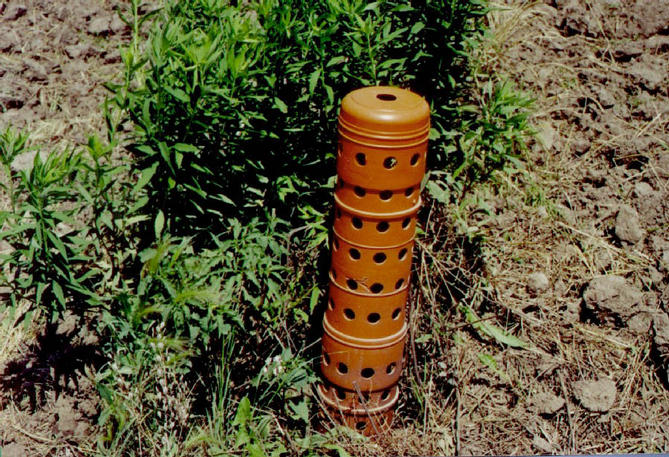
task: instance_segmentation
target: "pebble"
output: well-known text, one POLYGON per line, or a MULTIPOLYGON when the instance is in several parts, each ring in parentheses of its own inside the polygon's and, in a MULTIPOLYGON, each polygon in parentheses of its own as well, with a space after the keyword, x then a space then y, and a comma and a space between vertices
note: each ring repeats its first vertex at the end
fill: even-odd
POLYGON ((9 6, 3 15, 3 19, 7 21, 14 21, 24 16, 27 12, 27 7, 22 4, 15 4, 9 6))
POLYGON ((537 272, 529 275, 527 281, 527 290, 531 295, 536 296, 546 291, 549 287, 549 281, 545 274, 541 272, 537 272))
POLYGON ((611 379, 605 378, 597 380, 585 380, 574 383, 574 394, 577 399, 585 409, 595 412, 605 412, 610 410, 615 401, 617 392, 615 383, 611 379))
POLYGON ((635 286, 627 282, 625 278, 615 275, 608 275, 592 279, 587 286, 583 294, 585 308, 594 314, 600 322, 607 323, 615 326, 619 323, 623 323, 638 311, 644 300, 643 293, 635 286))
POLYGON ((633 244, 641 240, 644 236, 644 232, 640 225, 638 212, 628 205, 621 205, 618 212, 615 223, 615 236, 621 241, 633 244))

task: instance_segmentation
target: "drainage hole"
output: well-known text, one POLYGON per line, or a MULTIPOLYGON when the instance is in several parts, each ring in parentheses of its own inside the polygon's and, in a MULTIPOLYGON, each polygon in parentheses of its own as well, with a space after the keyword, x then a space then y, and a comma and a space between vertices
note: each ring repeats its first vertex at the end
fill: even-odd
POLYGON ((386 232, 389 228, 389 223, 385 221, 381 221, 383 222, 379 222, 376 227, 378 232, 386 232))
POLYGON ((381 191, 379 195, 380 199, 386 201, 392 198, 393 193, 389 190, 383 190, 385 191, 381 191))
POLYGON ((349 254, 351 258, 355 260, 359 260, 361 257, 360 251, 354 248, 350 248, 352 249, 349 249, 349 254))
POLYGON ((341 389, 338 388, 334 391, 336 391, 336 395, 339 400, 345 400, 346 398, 346 393, 341 389))
POLYGON ((393 320, 397 320, 401 313, 401 308, 396 308, 393 312, 391 316, 393 320))
POLYGON ((385 262, 385 261, 387 258, 386 254, 384 253, 375 253, 373 257, 374 262, 379 264, 385 262))
POLYGON ((337 366, 337 370, 339 373, 340 374, 345 374, 348 372, 348 368, 347 365, 342 362, 339 362, 337 366))
POLYGON ((396 96, 391 94, 382 93, 376 95, 376 98, 385 101, 393 101, 397 99, 397 97, 396 96))
POLYGON ((414 192, 414 188, 412 187, 410 187, 406 189, 405 192, 404 191, 406 197, 410 197, 413 193, 414 192))
POLYGON ((335 269, 332 269, 332 275, 335 280, 337 277, 337 273, 335 269))
POLYGON ((362 431, 366 429, 367 427, 367 423, 363 421, 358 421, 360 422, 356 422, 355 427, 357 430, 362 431))
POLYGON ((397 363, 393 362, 392 363, 388 365, 386 369, 386 373, 390 375, 391 374, 395 371, 396 367, 396 364, 397 363))
POLYGON ((331 297, 329 300, 329 309, 332 311, 334 311, 335 307, 335 303, 333 299, 331 297))
POLYGON ((358 217, 354 217, 353 219, 352 217, 352 223, 353 227, 357 229, 361 229, 363 225, 362 221, 358 217))
POLYGON ((405 229, 410 225, 411 221, 411 219, 409 218, 405 218, 402 223, 402 228, 405 229))
POLYGON ((347 286, 352 290, 356 290, 358 287, 357 281, 356 281, 352 279, 347 279, 347 286))
POLYGON ((367 368, 363 368, 361 371, 361 376, 364 378, 368 379, 373 377, 375 373, 374 369, 369 367, 367 368))
POLYGON ((419 154, 414 154, 411 158, 410 160, 410 164, 413 166, 417 164, 419 160, 420 156, 419 154))
POLYGON ((404 283, 404 279, 401 278, 396 282, 395 289, 400 289, 404 283))
POLYGON ((368 322, 372 324, 373 324, 377 323, 380 319, 380 315, 381 314, 373 312, 375 313, 370 313, 367 318, 368 322))
POLYGON ((355 157, 357 163, 362 166, 366 165, 366 157, 364 153, 357 153, 355 157))
POLYGON ((370 290, 373 293, 377 294, 382 292, 384 287, 383 286, 381 283, 375 283, 371 285, 370 290))
POLYGON ((405 248, 404 248, 400 250, 398 254, 398 259, 401 260, 402 260, 406 257, 407 253, 407 249, 405 248))
POLYGON ((344 314, 347 319, 351 320, 355 319, 355 313, 352 309, 348 308, 347 307, 344 311, 344 314))
POLYGON ((390 169, 394 168, 397 164, 398 162, 396 158, 394 157, 388 157, 384 160, 383 165, 386 169, 390 169))
POLYGON ((385 389, 387 390, 384 390, 381 396, 381 400, 387 400, 390 394, 390 390, 389 389, 385 389))
POLYGON ((339 249, 339 244, 337 239, 335 239, 337 238, 333 239, 333 250, 335 250, 335 251, 339 249))
POLYGON ((335 214, 337 219, 340 219, 342 216, 341 210, 340 209, 336 209, 335 214))
POLYGON ((330 357, 328 353, 323 353, 323 361, 325 366, 328 366, 330 363, 330 357))
POLYGON ((359 186, 355 186, 354 189, 354 193, 359 197, 364 197, 366 194, 366 190, 359 186))

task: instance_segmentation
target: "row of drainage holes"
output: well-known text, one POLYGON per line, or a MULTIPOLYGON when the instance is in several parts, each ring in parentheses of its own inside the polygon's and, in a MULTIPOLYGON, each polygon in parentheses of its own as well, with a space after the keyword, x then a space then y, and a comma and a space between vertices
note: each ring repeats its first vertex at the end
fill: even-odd
MULTIPOLYGON (((381 317, 379 313, 374 312, 367 315, 367 320, 370 324, 374 324, 378 323, 381 317)), ((344 313, 345 317, 350 320, 354 320, 356 316, 354 311, 349 308, 345 308, 344 313)), ((397 320, 401 313, 401 309, 399 307, 392 311, 391 317, 393 320, 397 320)), ((334 299, 333 301, 332 297, 329 301, 330 305, 329 307, 331 311, 334 311, 335 307, 334 299)))
MULTIPOLYGON (((355 248, 349 248, 349 257, 353 260, 360 260, 361 254, 359 250, 355 248)), ((372 257, 375 263, 380 264, 384 262, 387 258, 386 253, 377 253, 372 257)), ((403 260, 406 255, 406 252, 401 258, 398 256, 399 260, 403 260)), ((338 250, 338 246, 335 246, 335 250, 338 250)))
MULTIPOLYGON (((371 367, 367 367, 362 369, 360 373, 361 377, 367 379, 371 379, 375 374, 375 370, 371 367)), ((336 371, 341 375, 348 374, 348 367, 344 362, 340 362, 337 364, 336 371)), ((397 367, 397 362, 392 362, 386 366, 386 371, 385 369, 387 375, 392 375, 395 371, 397 367)), ((326 366, 328 366, 331 362, 329 354, 325 353, 324 352, 323 357, 326 366)))
MULTIPOLYGON (((389 230, 390 224, 386 221, 381 221, 376 224, 376 230, 381 233, 384 233, 389 230)), ((351 222, 352 226, 356 229, 360 229, 363 227, 363 223, 361 219, 357 217, 352 217, 351 222)), ((411 218, 406 218, 401 222, 402 229, 406 229, 410 226, 411 222, 411 218)), ((336 217, 341 218, 341 214, 336 217)))
MULTIPOLYGON (((379 199, 386 201, 391 199, 393 195, 393 191, 389 190, 384 190, 379 193, 379 199)), ((356 195, 361 198, 365 196, 367 192, 367 190, 359 186, 354 186, 353 190, 356 195)), ((412 196, 415 190, 415 187, 409 187, 404 191, 404 195, 408 198, 412 196)), ((342 188, 345 186, 345 182, 341 179, 339 179, 339 187, 342 188)))
MULTIPOLYGON (((389 156, 384 159, 383 163, 383 167, 390 170, 396 167, 399 162, 396 157, 389 156)), ((362 166, 366 166, 366 153, 359 152, 355 155, 355 159, 358 165, 362 166)), ((416 166, 418 163, 421 155, 417 153, 411 156, 410 163, 411 166, 416 166)))
MULTIPOLYGON (((378 282, 373 284, 368 288, 372 293, 377 294, 381 293, 384 289, 384 285, 378 282)), ((348 278, 346 281, 347 287, 351 290, 358 290, 358 282, 352 278, 348 278)), ((405 281, 405 278, 401 278, 396 281, 395 288, 396 290, 400 289, 403 285, 405 281)), ((337 280, 337 275, 336 270, 332 269, 332 274, 334 279, 337 280)))
MULTIPOLYGON (((380 264, 384 263, 387 259, 387 255, 382 252, 373 255, 372 259, 375 263, 380 264)), ((359 260, 361 257, 360 251, 355 248, 349 248, 349 256, 354 260, 359 260)), ((407 248, 402 248, 398 253, 398 260, 401 261, 405 259, 408 252, 407 248)), ((336 237, 333 241, 333 250, 336 251, 339 249, 339 243, 336 237)), ((333 273, 336 279, 336 272, 333 271, 333 273)))
MULTIPOLYGON (((339 400, 346 400, 347 396, 346 392, 341 389, 337 388, 333 388, 336 396, 339 400)), ((385 389, 382 393, 380 397, 381 401, 384 401, 388 399, 390 395, 390 389, 385 389)), ((370 400, 370 396, 368 392, 363 392, 362 395, 364 401, 367 402, 370 400)), ((353 397, 357 399, 357 393, 352 393, 353 397)))

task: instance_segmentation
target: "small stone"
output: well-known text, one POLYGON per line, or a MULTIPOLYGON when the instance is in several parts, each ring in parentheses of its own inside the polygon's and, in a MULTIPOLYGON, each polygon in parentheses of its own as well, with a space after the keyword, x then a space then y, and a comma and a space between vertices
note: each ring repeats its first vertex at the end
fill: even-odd
POLYGON ((614 97, 609 90, 601 86, 597 86, 592 88, 593 92, 595 98, 603 108, 607 109, 612 107, 615 105, 616 101, 614 97))
POLYGON ((611 379, 603 378, 596 381, 591 380, 587 381, 579 381, 574 384, 574 395, 584 408, 590 411, 597 412, 605 412, 610 410, 615 401, 617 392, 615 383, 611 379))
MULTIPOLYGON (((650 280, 653 285, 658 286, 661 284, 664 279, 664 275, 658 271, 655 267, 651 266, 648 269, 648 276, 650 280)), ((669 255, 669 250, 667 254, 669 255)))
POLYGON ((100 54, 100 52, 90 45, 86 44, 74 44, 76 45, 65 46, 64 50, 67 56, 72 59, 86 58, 95 56, 100 54))
POLYGON ((651 92, 655 92, 664 88, 664 81, 666 74, 661 65, 649 58, 641 58, 632 63, 627 73, 635 83, 641 85, 651 92))
POLYGON ((87 30, 89 34, 98 36, 101 35, 108 35, 112 33, 111 25, 109 17, 96 17, 90 21, 89 25, 87 30))
POLYGON ((534 435, 532 442, 532 445, 536 448, 542 453, 547 454, 554 454, 555 450, 547 440, 542 437, 538 435, 534 435))
POLYGON ((33 59, 26 59, 24 62, 24 71, 29 81, 33 82, 44 81, 48 80, 48 74, 46 68, 40 63, 33 59))
POLYGON ((529 275, 527 282, 527 289, 531 296, 536 296, 546 291, 549 287, 549 281, 545 274, 541 272, 537 272, 529 275))
POLYGON ((652 197, 655 193, 654 189, 646 182, 642 181, 635 184, 634 189, 634 193, 635 197, 640 198, 652 197))
POLYGON ((636 314, 629 319, 627 323, 628 328, 633 332, 640 335, 643 335, 648 333, 651 327, 653 320, 653 313, 643 311, 636 314))
POLYGON ((643 47, 639 44, 635 42, 630 42, 622 45, 613 50, 613 57, 618 61, 623 62, 627 62, 643 54, 643 47))
POLYGON ((123 32, 128 29, 128 27, 126 23, 117 15, 115 15, 112 19, 110 23, 110 29, 113 33, 117 34, 123 32))
POLYGON ((586 309, 595 315, 600 322, 609 324, 614 326, 623 325, 630 317, 638 312, 639 308, 643 303, 644 299, 643 293, 637 288, 625 280, 625 278, 615 275, 609 275, 596 278, 590 281, 583 294, 584 304, 586 309))
POLYGON ((653 324, 652 322, 654 343, 656 348, 660 349, 660 352, 669 356, 669 316, 665 313, 661 312, 655 314, 653 318, 653 324))
POLYGON ((627 243, 634 244, 641 240, 644 236, 644 231, 640 228, 639 216, 637 212, 631 207, 627 205, 621 205, 615 222, 615 234, 619 240, 627 243))
POLYGON ((665 249, 667 250, 664 250, 660 258, 660 268, 666 272, 669 271, 669 249, 665 249))
POLYGON ((564 407, 566 401, 561 397, 557 396, 550 392, 543 392, 534 396, 531 401, 537 414, 550 416, 554 414, 564 407))
POLYGON ((579 138, 581 139, 576 139, 572 142, 571 146, 574 153, 575 152, 579 156, 584 154, 589 150, 591 146, 591 142, 587 139, 583 138, 579 138))
POLYGON ((660 177, 665 178, 669 178, 669 154, 661 154, 657 161, 656 165, 653 170, 660 177))
POLYGON ((572 302, 568 302, 564 311, 563 314, 564 319, 568 322, 575 323, 580 320, 580 307, 578 303, 572 302))
POLYGON ((22 4, 15 4, 9 6, 5 12, 3 18, 8 21, 14 21, 24 16, 27 12, 27 7, 22 4))
POLYGON ((0 112, 3 112, 7 110, 14 109, 19 109, 25 105, 25 101, 20 95, 16 94, 8 95, 0 94, 0 112))
POLYGON ((27 448, 20 444, 12 442, 14 443, 5 444, 1 448, 2 454, 1 452, 2 457, 24 457, 30 454, 27 448))

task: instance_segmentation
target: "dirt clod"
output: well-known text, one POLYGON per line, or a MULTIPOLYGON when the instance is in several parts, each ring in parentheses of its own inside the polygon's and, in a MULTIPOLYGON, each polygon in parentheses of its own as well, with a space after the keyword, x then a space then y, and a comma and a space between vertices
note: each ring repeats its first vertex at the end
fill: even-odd
POLYGON ((642 292, 632 285, 627 282, 623 277, 615 275, 609 275, 592 279, 583 294, 584 303, 586 311, 593 313, 600 322, 616 326, 622 326, 625 321, 637 312, 644 300, 642 292))
POLYGON ((14 21, 22 17, 27 14, 27 9, 26 5, 20 4, 13 4, 8 7, 3 15, 3 19, 7 21, 14 21))
POLYGON ((615 227, 615 233, 617 238, 621 241, 634 244, 641 240, 644 236, 644 232, 640 226, 639 215, 634 208, 628 205, 621 205, 616 218, 615 227))
POLYGON ((113 31, 111 25, 110 17, 102 17, 97 17, 91 20, 88 26, 87 31, 90 35, 103 36, 110 35, 113 31))
POLYGON ((8 443, 10 444, 3 445, 1 449, 3 457, 24 457, 28 455, 28 449, 22 445, 17 443, 8 443))
POLYGON ((549 416, 554 414, 564 407, 565 403, 564 398, 557 396, 551 392, 543 392, 534 396, 531 401, 537 414, 549 416))
POLYGON ((531 296, 536 296, 546 291, 549 287, 549 281, 545 274, 541 272, 537 272, 529 275, 527 281, 527 289, 531 296))
POLYGON ((590 411, 597 412, 605 412, 610 410, 615 401, 617 392, 615 383, 611 379, 605 378, 597 380, 588 380, 578 381, 573 385, 575 397, 581 404, 585 408, 590 411))

